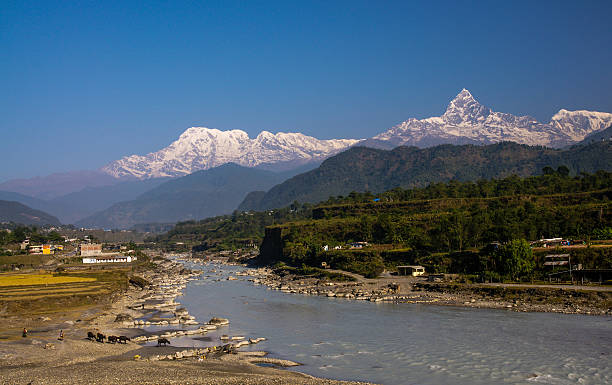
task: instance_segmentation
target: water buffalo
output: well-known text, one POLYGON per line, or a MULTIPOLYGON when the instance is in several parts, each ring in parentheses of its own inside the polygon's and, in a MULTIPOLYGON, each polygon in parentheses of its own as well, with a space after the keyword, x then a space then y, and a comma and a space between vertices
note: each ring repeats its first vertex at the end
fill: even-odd
POLYGON ((106 337, 105 335, 101 333, 97 333, 96 337, 96 341, 102 343, 105 341, 103 340, 107 338, 106 337))
POLYGON ((97 338, 93 332, 89 331, 87 334, 87 338, 92 341, 97 338))
POLYGON ((156 345, 160 346, 163 345, 165 346, 166 344, 170 344, 170 341, 168 339, 164 338, 159 338, 158 340, 158 344, 156 345))
POLYGON ((112 336, 108 336, 107 341, 109 343, 113 343, 113 344, 117 342, 119 337, 118 336, 114 336, 110 335, 112 336))
POLYGON ((127 341, 130 341, 130 338, 125 336, 119 336, 118 338, 118 342, 121 343, 127 344, 127 341))

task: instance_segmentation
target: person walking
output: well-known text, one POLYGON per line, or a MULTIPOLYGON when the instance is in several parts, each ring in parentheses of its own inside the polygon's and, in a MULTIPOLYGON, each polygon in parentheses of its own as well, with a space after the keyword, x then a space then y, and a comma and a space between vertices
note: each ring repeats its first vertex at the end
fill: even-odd
POLYGON ((27 333, 28 333, 27 329, 25 327, 23 328, 22 337, 26 338, 24 337, 27 337, 27 333))
POLYGON ((58 340, 63 341, 64 339, 64 335, 63 330, 60 330, 60 334, 59 335, 58 340))

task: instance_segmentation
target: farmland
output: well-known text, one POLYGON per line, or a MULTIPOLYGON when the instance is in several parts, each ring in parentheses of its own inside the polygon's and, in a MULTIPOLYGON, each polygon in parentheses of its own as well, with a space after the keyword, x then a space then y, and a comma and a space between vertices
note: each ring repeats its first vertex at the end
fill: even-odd
POLYGON ((121 269, 115 269, 91 272, 65 273, 0 274, 0 304, 3 313, 16 314, 23 316, 32 316, 67 311, 73 309, 106 303, 114 294, 118 294, 127 287, 127 270, 121 269))

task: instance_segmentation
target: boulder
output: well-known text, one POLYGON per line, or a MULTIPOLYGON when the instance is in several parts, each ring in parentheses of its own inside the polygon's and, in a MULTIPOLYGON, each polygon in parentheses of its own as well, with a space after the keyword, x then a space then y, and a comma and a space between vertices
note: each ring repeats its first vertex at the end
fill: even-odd
POLYGON ((132 321, 133 319, 133 317, 128 314, 122 313, 117 315, 114 322, 119 322, 132 321))
POLYGON ((229 320, 224 318, 216 317, 214 317, 210 319, 208 323, 212 325, 225 325, 229 324, 229 320))

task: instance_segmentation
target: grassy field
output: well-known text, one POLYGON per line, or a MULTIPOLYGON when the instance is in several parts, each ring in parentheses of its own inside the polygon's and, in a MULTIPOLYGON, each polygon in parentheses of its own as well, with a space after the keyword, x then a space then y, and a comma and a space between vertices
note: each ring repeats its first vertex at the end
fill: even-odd
POLYGON ((43 265, 53 259, 53 256, 49 255, 39 255, 19 254, 21 255, 5 256, 0 256, 0 269, 5 270, 11 270, 11 265, 26 266, 39 266, 43 265))

